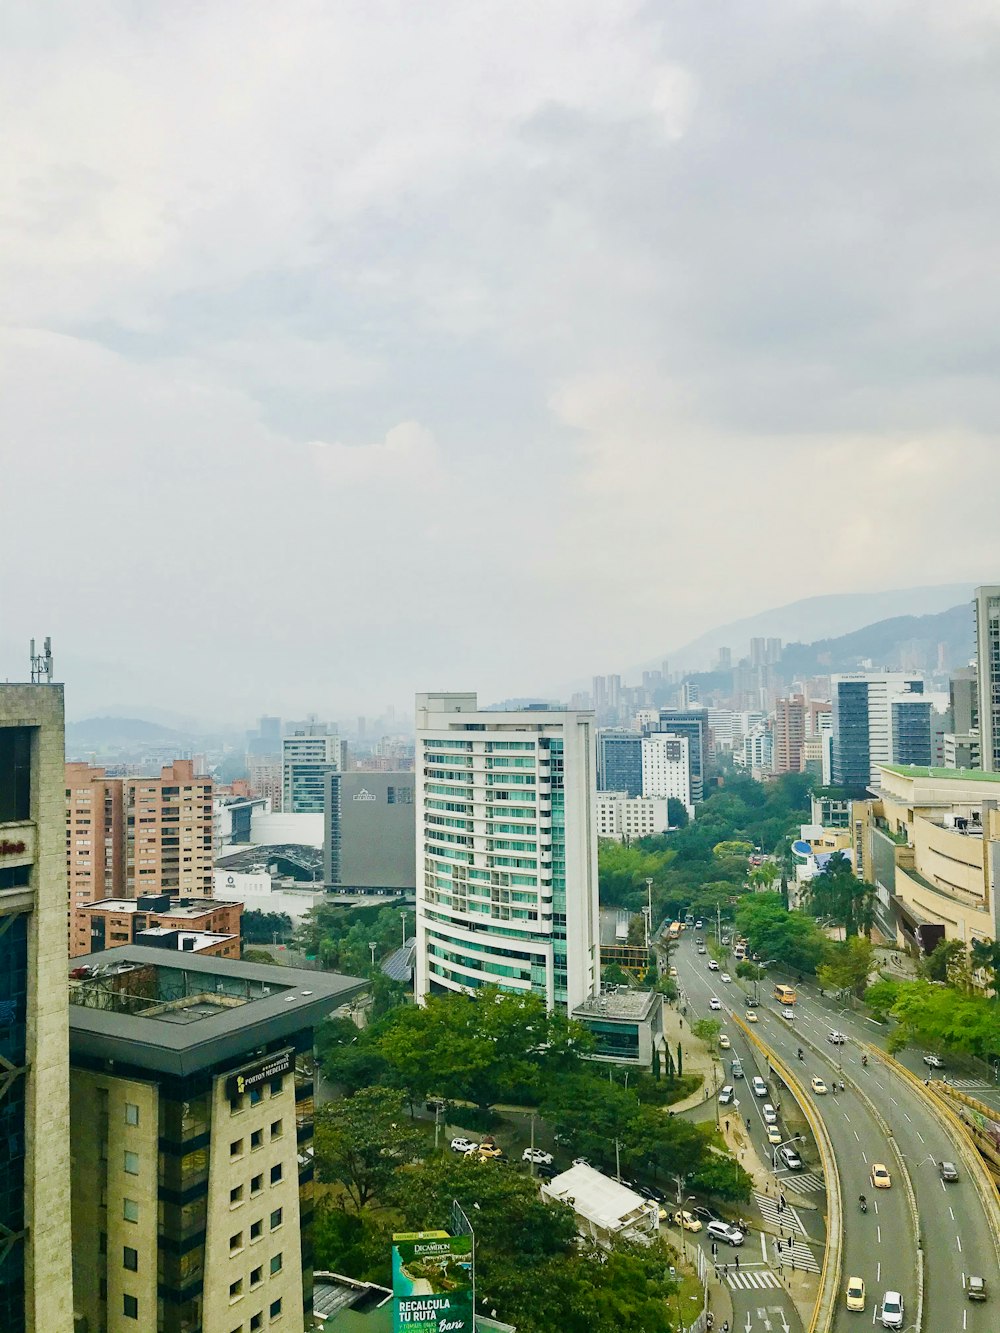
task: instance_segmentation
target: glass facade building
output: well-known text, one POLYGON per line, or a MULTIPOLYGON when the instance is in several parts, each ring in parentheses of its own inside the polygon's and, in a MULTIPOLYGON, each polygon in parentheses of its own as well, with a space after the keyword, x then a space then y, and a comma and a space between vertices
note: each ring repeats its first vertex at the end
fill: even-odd
POLYGON ((641 736, 637 733, 618 730, 603 730, 598 733, 598 789, 604 791, 624 791, 631 797, 640 796, 642 792, 641 736))

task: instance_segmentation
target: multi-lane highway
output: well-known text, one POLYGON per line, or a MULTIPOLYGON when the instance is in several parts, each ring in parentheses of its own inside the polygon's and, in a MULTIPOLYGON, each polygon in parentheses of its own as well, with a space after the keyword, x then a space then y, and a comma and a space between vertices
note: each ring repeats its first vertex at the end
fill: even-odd
MULTIPOLYGON (((939 1178, 938 1163, 958 1158, 954 1143, 927 1108, 916 1089, 874 1059, 863 1067, 857 1040, 871 1041, 873 1028, 862 1019, 829 1010, 817 995, 800 991, 793 1020, 782 1019, 780 1006, 768 998, 770 987, 762 983, 756 1035, 797 1072, 806 1088, 815 1074, 831 1087, 835 1076, 847 1085, 842 1093, 810 1094, 829 1131, 839 1167, 844 1197, 843 1277, 860 1275, 866 1283, 866 1313, 848 1312, 842 1296, 833 1327, 837 1332, 879 1319, 884 1291, 900 1291, 905 1305, 904 1329, 916 1321, 918 1268, 912 1217, 894 1140, 913 1188, 923 1243, 925 1333, 959 1330, 982 1333, 997 1327, 998 1290, 985 1305, 970 1303, 965 1292, 969 1274, 978 1274, 999 1287, 990 1225, 981 1197, 959 1163, 960 1181, 948 1185, 939 1178), (893 1186, 884 1191, 871 1187, 872 1164, 887 1165, 893 1186), (831 1030, 843 1031, 848 1044, 837 1046, 828 1041, 831 1030), (863 1215, 857 1201, 862 1192, 868 1197, 868 1212, 863 1215), (797 1061, 797 1048, 803 1048, 804 1061, 797 1061)), ((745 1015, 745 992, 736 979, 727 984, 707 968, 709 957, 696 954, 690 929, 674 956, 685 998, 698 1016, 745 1015), (712 1013, 708 1003, 714 995, 723 1003, 722 1013, 712 1013)), ((762 1159, 768 1160, 771 1152, 757 1099, 744 1081, 739 1095, 741 1115, 749 1116, 762 1159)), ((726 1029, 750 1079, 756 1069, 734 1023, 726 1029)), ((768 1082, 771 1103, 790 1095, 773 1080, 768 1082)))

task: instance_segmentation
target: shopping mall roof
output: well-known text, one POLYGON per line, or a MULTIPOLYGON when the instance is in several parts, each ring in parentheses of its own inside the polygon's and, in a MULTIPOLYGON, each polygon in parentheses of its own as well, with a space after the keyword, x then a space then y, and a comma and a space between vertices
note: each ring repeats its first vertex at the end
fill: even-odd
POLYGON ((884 764, 879 767, 904 778, 918 779, 951 780, 969 782, 1000 782, 1000 774, 976 769, 971 769, 884 764))

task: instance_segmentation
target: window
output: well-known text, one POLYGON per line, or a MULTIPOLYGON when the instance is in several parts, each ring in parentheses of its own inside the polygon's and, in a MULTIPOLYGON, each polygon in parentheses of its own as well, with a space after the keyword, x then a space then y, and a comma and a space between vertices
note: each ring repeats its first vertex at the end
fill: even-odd
POLYGON ((282 1225, 283 1217, 283 1210, 279 1207, 271 1212, 270 1217, 270 1229, 273 1231, 282 1225))
POLYGON ((244 1190, 242 1185, 234 1187, 230 1191, 230 1206, 233 1207, 242 1203, 244 1190))
POLYGON ((255 1331, 261 1329, 263 1324, 263 1312, 258 1312, 251 1317, 250 1324, 251 1333, 255 1333, 255 1331))
POLYGON ((263 1091, 261 1087, 257 1086, 250 1089, 249 1093, 250 1105, 255 1106, 259 1104, 263 1099, 263 1091))
POLYGON ((242 1095, 237 1095, 237 1096, 230 1098, 230 1110, 231 1114, 235 1114, 239 1112, 243 1109, 243 1099, 242 1095))
POLYGON ((130 1222, 138 1222, 139 1218, 139 1206, 137 1201, 126 1198, 123 1201, 123 1219, 130 1222))
POLYGON ((254 1195, 260 1192, 263 1188, 263 1174, 258 1174, 252 1178, 250 1186, 251 1195, 254 1195))
POLYGON ((242 1296, 243 1288, 243 1283, 242 1279, 238 1279, 229 1285, 229 1296, 230 1300, 235 1300, 242 1296))
POLYGON ((229 1242, 230 1253, 231 1255, 243 1248, 243 1232, 241 1231, 231 1235, 229 1242))
POLYGON ((259 1149, 263 1144, 263 1130, 256 1130, 252 1132, 250 1142, 251 1150, 259 1149))
POLYGON ((31 749, 31 729, 24 727, 5 727, 0 727, 0 823, 25 821, 31 818, 30 805, 31 749))
POLYGON ((283 1167, 280 1162, 271 1168, 270 1175, 270 1182, 272 1185, 281 1181, 283 1177, 283 1167))
POLYGON ((139 1155, 131 1151, 124 1151, 124 1169, 126 1173, 133 1175, 139 1175, 139 1155))
POLYGON ((131 1103, 125 1103, 125 1124, 133 1126, 139 1126, 139 1106, 131 1103))
POLYGON ((251 1224, 250 1231, 250 1241, 253 1242, 257 1240, 262 1236, 263 1230, 263 1220, 257 1220, 251 1224))
POLYGON ((237 1326, 231 1330, 231 1333, 244 1333, 244 1327, 242 1323, 241 1325, 237 1326))
POLYGON ((269 1310, 269 1317, 273 1320, 280 1316, 282 1309, 282 1300, 279 1298, 271 1303, 269 1310))
POLYGON ((251 1271, 250 1278, 250 1287, 252 1289, 259 1285, 263 1280, 263 1270, 260 1266, 251 1271))
POLYGON ((137 1249, 126 1246, 123 1249, 123 1266, 127 1271, 138 1272, 138 1253, 137 1249))
POLYGON ((125 1294, 123 1297, 123 1313, 125 1317, 133 1319, 138 1319, 138 1299, 131 1295, 125 1294))
POLYGON ((270 1259, 270 1273, 272 1276, 280 1272, 283 1266, 283 1257, 282 1253, 278 1253, 270 1259))
POLYGON ((280 1095, 283 1089, 284 1081, 284 1077, 280 1075, 270 1081, 270 1094, 272 1098, 280 1095))
POLYGON ((107 1255, 107 1233, 102 1230, 99 1234, 99 1253, 102 1257, 107 1255))
POLYGON ((241 1138, 230 1143, 230 1155, 232 1159, 243 1154, 244 1150, 244 1140, 241 1138))
POLYGON ((279 1119, 271 1123, 270 1130, 270 1136, 272 1140, 281 1137, 283 1133, 283 1127, 282 1120, 279 1119))

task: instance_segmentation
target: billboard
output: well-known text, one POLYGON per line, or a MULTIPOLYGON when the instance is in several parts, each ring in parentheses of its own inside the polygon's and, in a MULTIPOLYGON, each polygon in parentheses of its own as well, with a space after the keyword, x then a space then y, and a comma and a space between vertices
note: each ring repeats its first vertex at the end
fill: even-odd
POLYGON ((394 1234, 393 1242, 394 1333, 473 1333, 473 1238, 469 1234, 453 1236, 442 1230, 394 1234))
POLYGON ((227 1079, 225 1092, 228 1099, 233 1100, 254 1087, 291 1072, 294 1067, 293 1052, 289 1050, 268 1058, 227 1079))

